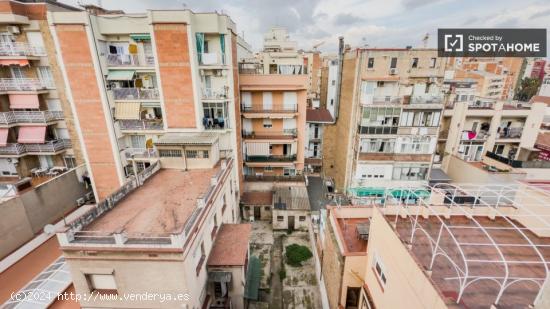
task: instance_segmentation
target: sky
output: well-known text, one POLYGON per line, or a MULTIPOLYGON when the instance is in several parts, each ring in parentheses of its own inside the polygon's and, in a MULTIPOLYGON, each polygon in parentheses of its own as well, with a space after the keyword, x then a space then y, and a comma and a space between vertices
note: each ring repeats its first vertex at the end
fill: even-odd
POLYGON ((79 3, 99 4, 108 9, 121 9, 128 13, 144 12, 148 9, 190 9, 196 12, 222 12, 230 16, 236 23, 238 32, 256 51, 261 49, 264 33, 273 26, 287 27, 291 39, 298 42, 298 48, 309 50, 315 45, 322 43, 318 49, 324 52, 333 52, 337 50, 339 36, 344 36, 344 42, 354 47, 368 46, 373 47, 423 47, 423 37, 428 34, 428 47, 436 47, 437 39, 437 28, 548 28, 550 24, 550 1, 545 0, 352 0, 159 0, 57 0, 65 3, 75 5, 79 3))

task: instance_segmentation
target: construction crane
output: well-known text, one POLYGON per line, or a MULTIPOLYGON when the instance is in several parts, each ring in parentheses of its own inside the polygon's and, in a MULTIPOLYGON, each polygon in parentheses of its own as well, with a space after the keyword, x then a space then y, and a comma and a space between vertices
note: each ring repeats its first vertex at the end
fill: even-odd
POLYGON ((313 46, 313 50, 317 51, 317 48, 325 43, 325 41, 322 41, 318 43, 314 45, 313 46))

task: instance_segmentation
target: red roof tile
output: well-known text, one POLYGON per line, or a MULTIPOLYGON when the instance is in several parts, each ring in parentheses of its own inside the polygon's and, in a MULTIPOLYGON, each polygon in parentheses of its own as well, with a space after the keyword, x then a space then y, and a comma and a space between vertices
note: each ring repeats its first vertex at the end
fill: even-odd
POLYGON ((550 105, 550 97, 546 96, 537 96, 539 95, 531 97, 531 102, 534 103, 544 103, 548 105, 550 105))
POLYGON ((251 228, 251 224, 223 224, 220 229, 217 236, 208 260, 208 266, 239 266, 244 265, 247 258, 251 228))
POLYGON ((312 109, 308 108, 307 110, 306 117, 306 122, 319 122, 328 123, 333 122, 333 118, 328 110, 324 108, 320 109, 312 109))
POLYGON ((241 197, 241 202, 246 205, 271 205, 272 203, 273 192, 269 191, 265 192, 257 192, 253 191, 255 192, 244 192, 242 198, 241 197))

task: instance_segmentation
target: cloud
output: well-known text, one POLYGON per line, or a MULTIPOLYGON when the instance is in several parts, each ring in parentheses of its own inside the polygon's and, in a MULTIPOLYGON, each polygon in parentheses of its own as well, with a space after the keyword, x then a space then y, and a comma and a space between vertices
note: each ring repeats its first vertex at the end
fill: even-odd
POLYGON ((334 17, 334 21, 335 25, 344 26, 356 24, 365 21, 365 19, 361 17, 356 16, 352 14, 340 13, 342 14, 339 14, 334 17))
POLYGON ((442 2, 445 0, 404 0, 403 3, 404 7, 407 9, 414 9, 429 5, 436 4, 440 2, 442 2))

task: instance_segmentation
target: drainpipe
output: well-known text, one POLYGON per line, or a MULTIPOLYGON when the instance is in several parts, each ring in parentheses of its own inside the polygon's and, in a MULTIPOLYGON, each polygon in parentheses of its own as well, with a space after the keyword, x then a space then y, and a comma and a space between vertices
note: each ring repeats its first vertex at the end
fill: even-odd
POLYGON ((340 35, 339 39, 338 60, 338 68, 336 84, 335 108, 335 119, 332 121, 335 123, 338 117, 339 111, 339 107, 341 90, 342 78, 343 68, 344 46, 344 37, 340 35))

